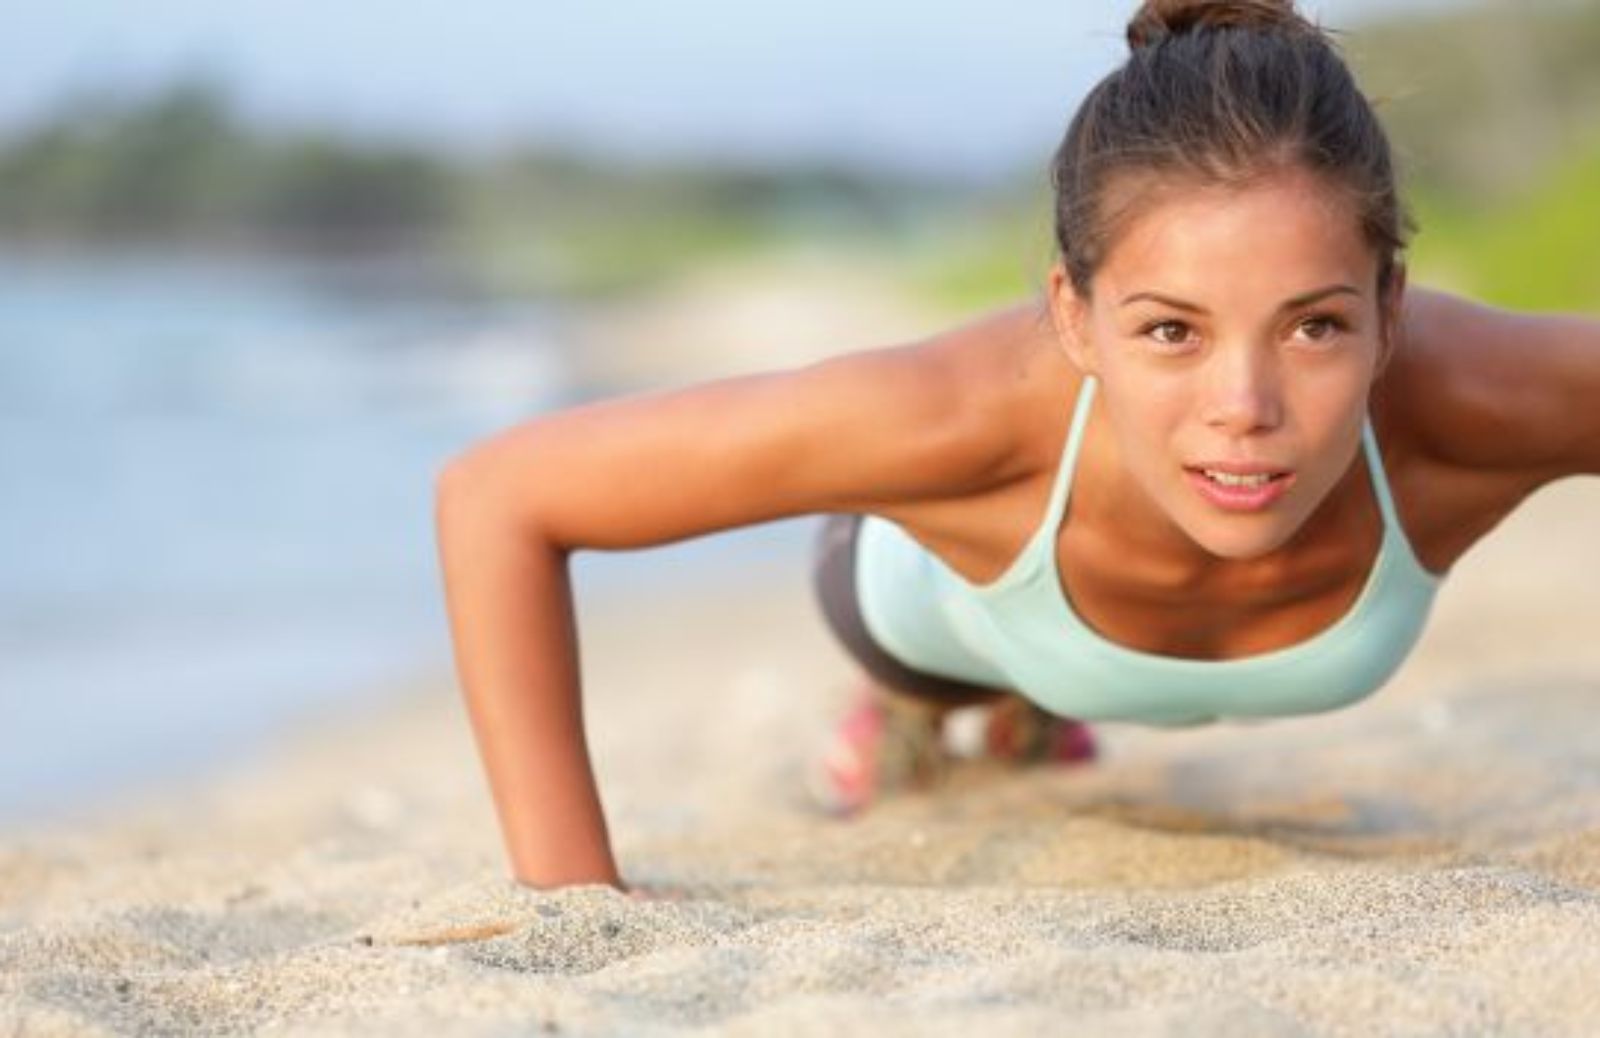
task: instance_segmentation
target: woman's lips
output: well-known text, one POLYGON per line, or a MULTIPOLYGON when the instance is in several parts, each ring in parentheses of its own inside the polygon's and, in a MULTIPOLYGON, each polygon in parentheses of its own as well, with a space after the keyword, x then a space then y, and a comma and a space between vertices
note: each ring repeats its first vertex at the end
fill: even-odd
POLYGON ((1216 466, 1222 472, 1234 474, 1239 467, 1246 470, 1237 474, 1246 475, 1255 472, 1273 473, 1273 478, 1258 485, 1228 485, 1211 478, 1200 468, 1185 468, 1185 476, 1197 492, 1210 503, 1224 510, 1250 512, 1266 508, 1283 496, 1295 480, 1294 473, 1280 470, 1275 471, 1265 466, 1216 466))

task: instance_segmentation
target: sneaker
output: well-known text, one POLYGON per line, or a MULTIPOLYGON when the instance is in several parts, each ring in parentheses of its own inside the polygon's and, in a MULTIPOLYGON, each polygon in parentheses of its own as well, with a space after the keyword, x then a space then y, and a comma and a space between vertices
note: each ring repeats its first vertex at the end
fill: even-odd
POLYGON ((988 757, 1022 766, 1045 764, 1069 765, 1093 761, 1098 755, 1098 746, 1090 727, 1083 722, 1053 714, 1021 696, 1008 695, 990 706, 984 734, 985 753, 988 757))
POLYGON ((808 790, 815 804, 827 813, 842 816, 857 814, 874 801, 897 792, 932 788, 948 774, 950 759, 942 740, 942 711, 904 695, 889 692, 865 685, 834 730, 825 750, 810 768, 807 778, 808 790))

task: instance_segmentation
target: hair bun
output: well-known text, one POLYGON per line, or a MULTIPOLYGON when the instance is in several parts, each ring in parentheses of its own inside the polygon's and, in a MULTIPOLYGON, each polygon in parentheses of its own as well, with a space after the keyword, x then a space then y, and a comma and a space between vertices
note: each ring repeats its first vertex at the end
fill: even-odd
POLYGON ((1319 35, 1320 31, 1297 12, 1292 0, 1146 0, 1127 26, 1126 35, 1131 49, 1135 50, 1152 45, 1165 38, 1209 28, 1247 28, 1319 35))

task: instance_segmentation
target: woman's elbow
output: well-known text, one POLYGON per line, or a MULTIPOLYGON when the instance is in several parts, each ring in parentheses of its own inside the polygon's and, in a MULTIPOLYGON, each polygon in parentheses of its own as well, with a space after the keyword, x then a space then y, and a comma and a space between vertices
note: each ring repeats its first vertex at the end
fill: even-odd
POLYGON ((434 475, 434 519, 436 534, 440 540, 459 538, 474 540, 487 533, 508 533, 519 540, 548 542, 538 517, 539 509, 527 491, 525 452, 518 454, 507 449, 503 442, 489 440, 475 445, 449 459, 434 475))
POLYGON ((441 536, 448 530, 470 519, 476 524, 487 516, 503 511, 503 495, 497 487, 498 482, 489 453, 479 445, 452 457, 436 472, 434 479, 434 515, 435 527, 441 536))

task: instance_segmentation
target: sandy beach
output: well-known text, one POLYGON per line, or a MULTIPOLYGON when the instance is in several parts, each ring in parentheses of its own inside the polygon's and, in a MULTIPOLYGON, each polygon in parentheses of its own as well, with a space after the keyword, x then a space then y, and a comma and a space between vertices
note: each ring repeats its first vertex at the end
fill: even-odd
POLYGON ((1091 766, 1039 771, 965 760, 941 790, 894 799, 851 821, 817 815, 803 797, 800 769, 847 696, 853 667, 828 637, 798 558, 695 595, 642 594, 626 602, 579 598, 588 728, 622 873, 657 896, 638 902, 602 886, 537 892, 511 883, 460 698, 451 674, 421 675, 383 711, 319 718, 313 730, 224 775, 0 837, 0 1034, 924 1034, 1287 1035, 1456 1034, 1579 1035, 1600 1031, 1600 524, 1600 479, 1548 487, 1464 560, 1441 593, 1425 641, 1388 688, 1353 708, 1317 717, 1172 732, 1102 724, 1103 758, 1091 766))

